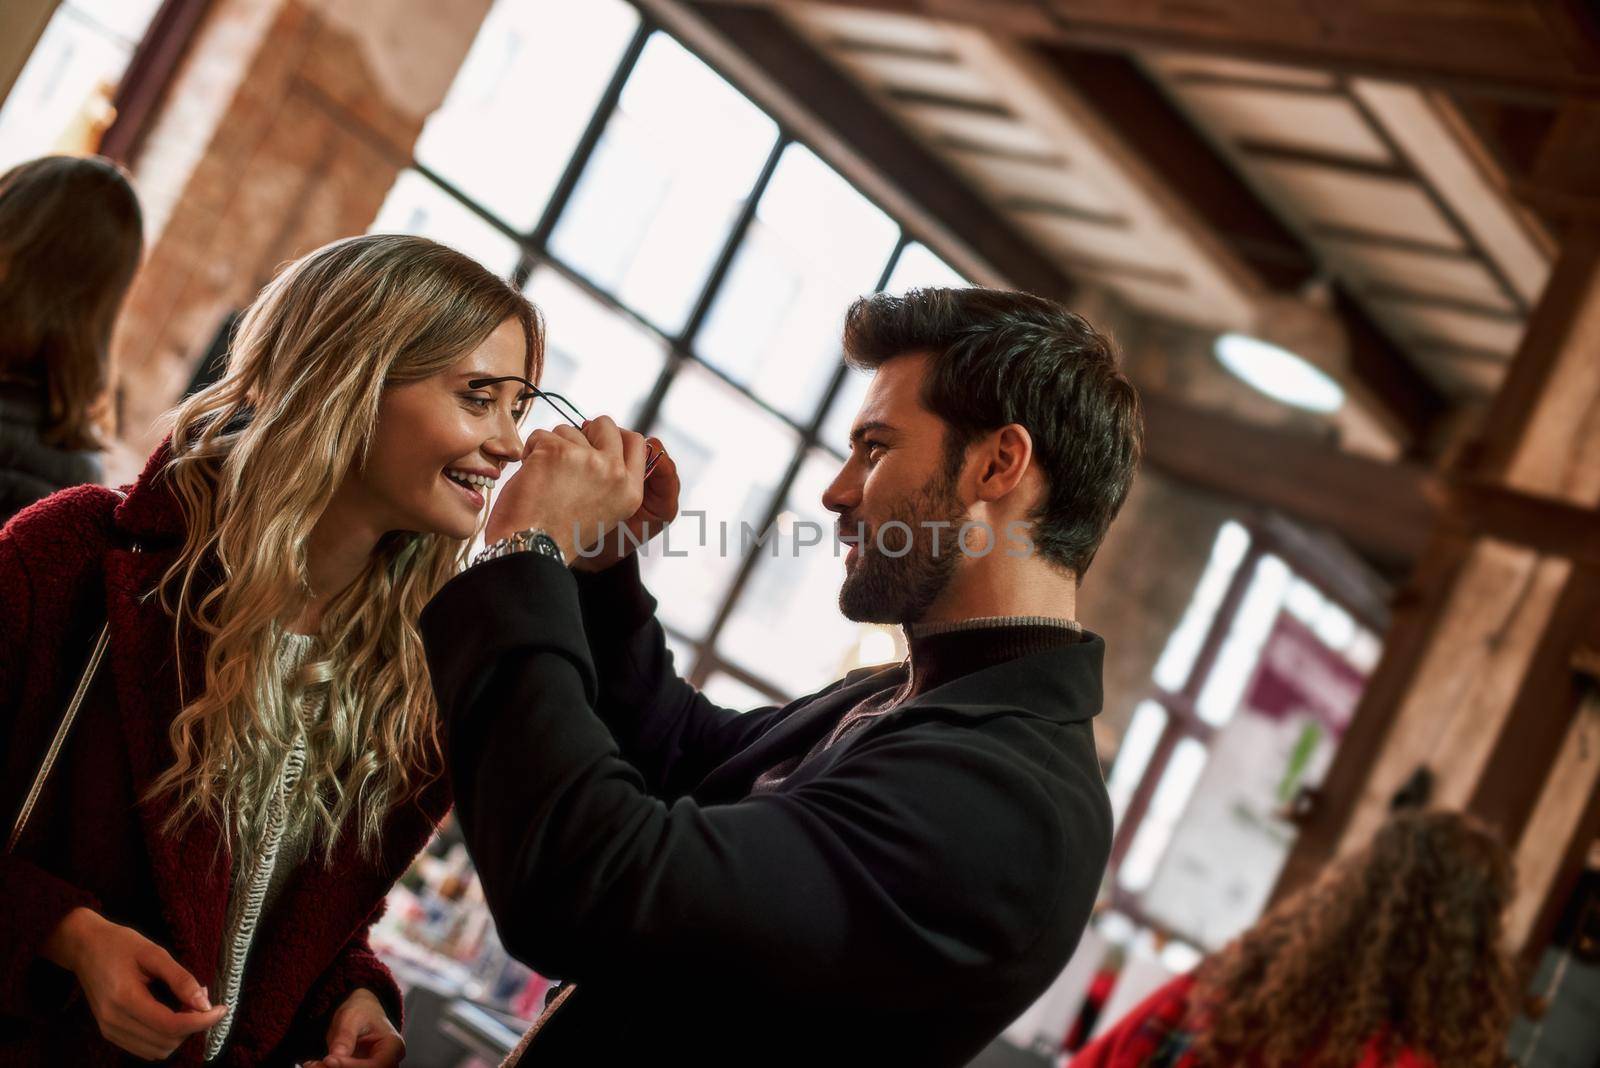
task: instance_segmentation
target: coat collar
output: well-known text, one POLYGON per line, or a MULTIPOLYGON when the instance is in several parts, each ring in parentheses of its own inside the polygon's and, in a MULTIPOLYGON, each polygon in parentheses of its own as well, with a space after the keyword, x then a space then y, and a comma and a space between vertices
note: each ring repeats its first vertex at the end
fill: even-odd
MULTIPOLYGON (((130 530, 119 515, 118 526, 141 542, 139 552, 125 546, 113 546, 105 558, 105 579, 110 637, 107 657, 144 840, 175 957, 205 983, 214 970, 225 913, 231 863, 226 844, 212 821, 197 818, 178 836, 169 835, 163 826, 174 808, 169 796, 145 799, 146 792, 174 758, 167 732, 183 698, 191 696, 204 681, 204 641, 187 627, 175 636, 173 621, 152 593, 178 551, 174 546, 144 545, 155 533, 143 523, 130 530)), ((119 512, 136 500, 131 492, 119 512)))
MULTIPOLYGON (((1024 713, 1050 722, 1069 723, 1091 720, 1102 709, 1103 638, 1085 630, 1082 641, 1040 651, 974 671, 926 691, 901 704, 886 720, 915 715, 954 715, 975 724, 999 714, 1024 713)), ((748 748, 715 768, 693 792, 702 803, 737 800, 746 794, 755 777, 785 759, 806 752, 851 707, 870 694, 905 682, 905 663, 883 667, 858 669, 847 674, 838 688, 795 709, 748 748)), ((859 734, 839 744, 842 749, 860 738, 859 734)))
POLYGON ((150 456, 142 472, 131 486, 125 487, 128 496, 113 512, 113 524, 125 538, 143 547, 152 548, 173 542, 182 543, 186 527, 182 508, 166 473, 171 455, 170 436, 150 456))

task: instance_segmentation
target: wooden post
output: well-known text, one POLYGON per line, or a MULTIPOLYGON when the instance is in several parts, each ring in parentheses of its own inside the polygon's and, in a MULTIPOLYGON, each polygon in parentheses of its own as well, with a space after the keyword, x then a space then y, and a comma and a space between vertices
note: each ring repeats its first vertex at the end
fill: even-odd
POLYGON ((0 7, 0 102, 8 95, 58 5, 60 0, 10 0, 0 7))
POLYGON ((1434 803, 1468 809, 1497 825, 1516 855, 1521 875, 1510 928, 1521 950, 1537 941, 1597 833, 1595 803, 1600 796, 1600 711, 1592 678, 1598 643, 1591 628, 1600 604, 1600 576, 1588 521, 1600 516, 1600 232, 1574 227, 1479 441, 1464 451, 1450 482, 1479 489, 1451 497, 1397 619, 1354 726, 1326 780, 1322 806, 1308 821, 1279 882, 1277 896, 1302 884, 1335 855, 1360 847, 1384 819, 1392 794, 1422 765, 1435 777, 1434 803), (1528 516, 1547 513, 1563 520, 1558 537, 1528 528, 1528 516))

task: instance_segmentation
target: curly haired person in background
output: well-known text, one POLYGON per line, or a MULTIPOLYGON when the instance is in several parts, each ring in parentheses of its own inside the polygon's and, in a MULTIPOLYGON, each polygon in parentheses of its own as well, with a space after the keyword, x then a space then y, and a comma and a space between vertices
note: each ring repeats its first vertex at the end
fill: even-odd
POLYGON ((1383 825, 1367 848, 1335 864, 1319 881, 1282 903, 1189 976, 1180 977, 1159 990, 1073 1059, 1071 1068, 1489 1068, 1504 1064, 1503 1046, 1517 1003, 1514 968, 1502 945, 1502 916, 1512 894, 1513 872, 1505 848, 1472 818, 1452 812, 1398 812, 1383 825))

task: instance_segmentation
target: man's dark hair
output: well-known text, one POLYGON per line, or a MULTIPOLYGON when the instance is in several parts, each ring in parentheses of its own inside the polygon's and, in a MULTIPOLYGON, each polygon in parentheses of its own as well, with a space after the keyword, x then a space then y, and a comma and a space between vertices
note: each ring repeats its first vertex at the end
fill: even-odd
POLYGON ((1083 576, 1130 489, 1141 451, 1142 417, 1138 394, 1119 368, 1114 345, 1083 318, 1052 301, 1023 293, 977 288, 923 288, 900 295, 878 294, 857 300, 847 312, 844 336, 847 363, 860 370, 875 370, 895 357, 926 353, 929 359, 921 403, 946 423, 945 456, 948 474, 959 470, 969 445, 983 435, 1013 422, 1025 427, 1032 436, 1035 458, 1048 483, 1047 497, 1032 515, 1034 547, 1046 557, 1083 576))

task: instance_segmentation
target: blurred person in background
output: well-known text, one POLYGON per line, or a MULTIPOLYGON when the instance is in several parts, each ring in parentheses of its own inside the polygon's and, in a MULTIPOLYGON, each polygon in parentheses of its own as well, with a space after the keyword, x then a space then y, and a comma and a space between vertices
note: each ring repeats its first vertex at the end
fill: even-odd
POLYGON ((367 940, 390 889, 448 810, 440 730, 416 621, 421 608, 458 568, 486 513, 494 478, 521 450, 518 422, 531 399, 522 388, 471 386, 483 377, 541 377, 543 324, 521 293, 465 256, 418 236, 374 235, 336 242, 292 264, 261 292, 239 324, 224 377, 170 412, 172 431, 125 497, 100 486, 64 490, 18 513, 0 535, 0 767, 18 810, 81 675, 92 679, 81 713, 15 848, 0 859, 0 1064, 91 1067, 170 1057, 183 1064, 280 1065, 313 1059, 338 1068, 389 1068, 402 1057, 400 991, 367 940), (84 667, 103 625, 110 639, 97 675, 84 667))
POLYGON ((1502 946, 1502 917, 1513 890, 1512 863, 1498 839, 1473 819, 1453 812, 1403 811, 1389 817, 1367 848, 1335 864, 1314 884, 1284 901, 1223 950, 1156 992, 1070 1061, 1070 1068, 1488 1068, 1504 1064, 1503 1045, 1516 1008, 1517 990, 1512 961, 1502 946))
POLYGON ((51 156, 18 165, 0 177, 0 522, 56 490, 102 479, 99 453, 108 406, 109 350, 115 322, 142 256, 142 216, 137 198, 122 169, 106 159, 51 156))

